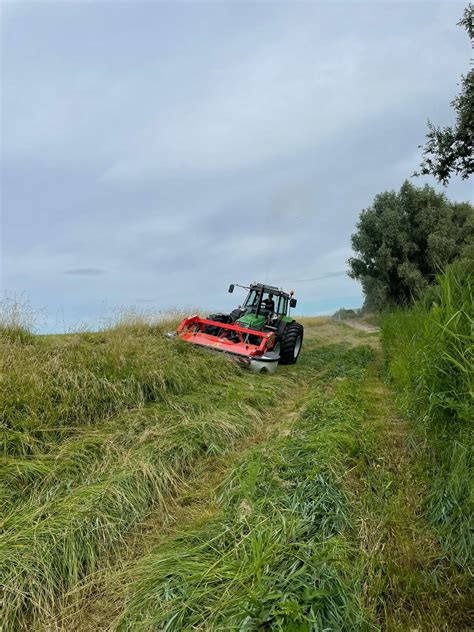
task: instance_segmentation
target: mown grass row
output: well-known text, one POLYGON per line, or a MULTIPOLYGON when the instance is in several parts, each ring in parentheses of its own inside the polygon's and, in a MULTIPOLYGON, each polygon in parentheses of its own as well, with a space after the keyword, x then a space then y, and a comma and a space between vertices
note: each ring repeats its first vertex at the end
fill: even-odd
POLYGON ((244 437, 258 428, 266 404, 275 402, 277 398, 267 392, 258 404, 237 403, 232 411, 224 407, 208 408, 190 417, 185 405, 181 411, 141 414, 134 419, 129 415, 132 425, 123 436, 118 433, 115 438, 103 434, 100 455, 95 452, 95 459, 84 449, 87 463, 77 472, 77 460, 72 461, 74 471, 66 471, 63 462, 32 490, 26 502, 17 502, 3 521, 0 548, 0 563, 4 588, 2 616, 4 629, 15 629, 19 626, 29 627, 31 620, 42 619, 53 609, 57 598, 95 568, 102 556, 114 548, 123 546, 123 536, 153 508, 166 514, 167 506, 198 459, 204 455, 225 453, 244 437))
POLYGON ((181 423, 179 428, 167 427, 154 435, 160 443, 154 444, 151 435, 145 443, 141 438, 136 447, 121 453, 117 450, 114 458, 100 464, 94 475, 89 475, 68 492, 64 489, 48 498, 48 491, 43 489, 44 499, 35 494, 27 503, 6 517, 0 550, 0 563, 6 592, 3 605, 4 629, 14 628, 21 622, 26 623, 31 613, 40 618, 54 607, 55 599, 85 575, 93 571, 100 557, 109 549, 121 546, 124 534, 153 507, 166 513, 166 505, 198 458, 209 452, 224 452, 255 427, 258 421, 258 409, 246 416, 249 411, 242 408, 234 416, 222 414, 210 418, 181 423))
POLYGON ((33 342, 15 339, 0 336, 0 411, 4 456, 0 466, 0 489, 4 503, 8 509, 17 501, 24 502, 30 494, 43 486, 50 499, 60 485, 69 487, 90 471, 95 472, 94 464, 118 458, 114 451, 126 449, 128 444, 135 442, 146 425, 136 414, 130 419, 125 412, 130 409, 137 411, 150 403, 156 403, 155 418, 151 425, 159 425, 159 415, 166 419, 170 412, 179 407, 177 397, 182 398, 188 415, 202 413, 202 402, 210 404, 213 396, 223 398, 230 407, 234 401, 252 403, 252 397, 240 386, 236 368, 229 362, 197 352, 188 345, 171 343, 164 338, 163 331, 174 324, 166 324, 159 328, 139 324, 134 326, 120 326, 101 333, 48 338, 33 337, 33 342), (233 390, 233 383, 238 388, 237 396, 233 390))
MULTIPOLYGON (((113 580, 118 601, 126 600, 125 608, 111 625, 111 629, 130 630, 164 629, 169 630, 213 629, 232 630, 270 629, 275 630, 372 630, 371 616, 364 607, 363 571, 365 561, 358 546, 351 504, 344 484, 349 471, 365 454, 367 447, 360 428, 364 417, 364 405, 358 394, 358 385, 373 354, 366 347, 345 353, 344 369, 340 366, 337 376, 321 376, 307 403, 295 421, 290 435, 286 432, 249 451, 218 489, 219 516, 194 529, 191 528, 145 556, 113 580), (323 385, 338 376, 330 390, 323 385), (356 368, 357 376, 348 377, 356 368)), ((318 352, 314 351, 306 361, 318 363, 318 352)))
POLYGON ((447 555, 462 567, 473 564, 474 556, 472 526, 474 519, 474 499, 472 482, 474 478, 474 440, 472 424, 474 417, 474 309, 473 301, 474 277, 474 262, 464 261, 449 268, 438 279, 437 286, 429 291, 413 308, 388 314, 383 320, 382 337, 387 357, 389 374, 400 396, 401 405, 414 421, 420 448, 420 457, 426 459, 429 478, 426 508, 430 521, 436 528, 447 555))
POLYGON ((427 484, 427 476, 416 445, 411 439, 408 420, 400 415, 393 400, 393 393, 383 378, 384 372, 382 354, 377 353, 377 361, 370 366, 365 380, 360 383, 360 395, 363 400, 365 417, 362 428, 367 449, 351 480, 354 502, 354 512, 357 516, 360 545, 366 556, 365 585, 366 603, 380 629, 395 632, 404 632, 409 629, 432 630, 468 630, 471 619, 470 604, 472 579, 469 574, 448 561, 423 511, 423 501, 427 484))
MULTIPOLYGON (((25 500, 27 488, 21 490, 21 481, 14 481, 19 495, 4 523, 4 533, 0 544, 1 565, 5 572, 5 586, 3 620, 4 629, 28 628, 51 617, 59 597, 102 565, 109 555, 116 556, 124 545, 126 534, 152 510, 166 520, 173 497, 180 491, 201 457, 226 453, 245 437, 260 430, 261 425, 270 422, 268 417, 277 419, 282 400, 303 377, 291 370, 268 379, 239 371, 235 372, 231 381, 203 392, 175 398, 109 420, 96 428, 91 428, 81 437, 73 437, 58 444, 58 460, 46 476, 29 483, 30 500, 25 500)), ((344 348, 336 356, 347 370, 361 365, 367 356, 364 350, 344 348)), ((309 350, 308 357, 318 365, 317 357, 327 358, 327 349, 309 350)), ((221 359, 206 355, 204 361, 212 363, 221 359)), ((313 372, 314 377, 325 373, 313 372)))

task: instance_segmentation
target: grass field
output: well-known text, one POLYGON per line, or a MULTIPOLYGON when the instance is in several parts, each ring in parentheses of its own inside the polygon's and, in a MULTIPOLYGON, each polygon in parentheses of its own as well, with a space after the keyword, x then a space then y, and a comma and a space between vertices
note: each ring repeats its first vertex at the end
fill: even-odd
POLYGON ((469 630, 469 578, 465 565, 447 555, 436 528, 424 515, 429 470, 417 459, 409 420, 401 417, 386 381, 378 334, 358 331, 330 319, 305 319, 305 342, 300 361, 268 377, 242 372, 227 360, 163 338, 170 324, 121 323, 103 332, 51 337, 32 336, 19 325, 0 328, 0 418, 3 428, 1 473, 2 515, 1 557, 3 630, 378 630, 469 630))

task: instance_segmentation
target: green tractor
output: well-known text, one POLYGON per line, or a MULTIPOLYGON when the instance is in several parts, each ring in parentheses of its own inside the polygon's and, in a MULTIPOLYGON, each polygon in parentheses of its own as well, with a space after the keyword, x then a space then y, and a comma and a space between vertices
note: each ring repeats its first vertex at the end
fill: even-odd
MULTIPOLYGON (((293 296, 293 292, 288 293, 276 287, 260 283, 255 283, 248 286, 242 286, 235 284, 230 284, 229 293, 233 292, 236 286, 245 288, 248 292, 243 304, 228 314, 219 313, 210 315, 206 320, 235 326, 234 336, 238 334, 240 328, 265 333, 273 333, 265 350, 267 357, 271 357, 280 364, 289 365, 297 362, 303 344, 304 327, 290 316, 290 309, 296 307, 297 301, 293 296)), ((216 335, 220 329, 217 325, 209 324, 203 329, 206 334, 216 335)))

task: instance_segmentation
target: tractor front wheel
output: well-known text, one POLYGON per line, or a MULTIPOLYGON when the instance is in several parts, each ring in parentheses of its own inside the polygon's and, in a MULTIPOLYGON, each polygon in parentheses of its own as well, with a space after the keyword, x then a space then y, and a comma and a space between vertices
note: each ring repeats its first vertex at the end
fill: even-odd
POLYGON ((230 313, 230 322, 233 323, 237 321, 245 312, 245 310, 238 308, 234 308, 230 313))
POLYGON ((280 364, 285 365, 296 363, 302 347, 304 329, 301 324, 294 322, 286 326, 281 338, 280 364))
MULTIPOLYGON (((222 314, 212 314, 208 316, 208 320, 210 320, 219 323, 229 323, 229 316, 222 314)), ((221 329, 217 326, 209 325, 205 325, 203 331, 204 333, 214 335, 218 335, 221 329)))

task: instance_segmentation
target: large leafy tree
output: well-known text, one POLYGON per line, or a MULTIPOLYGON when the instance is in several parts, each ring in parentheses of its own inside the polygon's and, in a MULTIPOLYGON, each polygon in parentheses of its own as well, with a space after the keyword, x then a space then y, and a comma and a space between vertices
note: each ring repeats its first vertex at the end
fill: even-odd
MULTIPOLYGON (((426 142, 423 148, 423 157, 420 169, 415 175, 432 175, 441 183, 446 185, 453 174, 459 175, 464 179, 468 178, 474 171, 474 69, 470 69, 467 75, 461 77, 461 89, 459 95, 451 102, 456 114, 456 121, 453 126, 439 127, 428 121, 428 131, 426 137, 426 142)), ((465 28, 471 41, 471 45, 474 46, 474 6, 471 2, 464 11, 464 15, 459 24, 465 28)))
POLYGON ((352 237, 352 246, 356 256, 349 260, 349 275, 361 282, 365 296, 365 308, 379 310, 390 306, 407 304, 434 280, 436 273, 447 264, 458 258, 469 255, 472 248, 474 229, 474 207, 467 203, 454 203, 428 185, 418 189, 406 180, 399 192, 387 191, 376 196, 372 205, 361 213, 356 232, 352 237))

